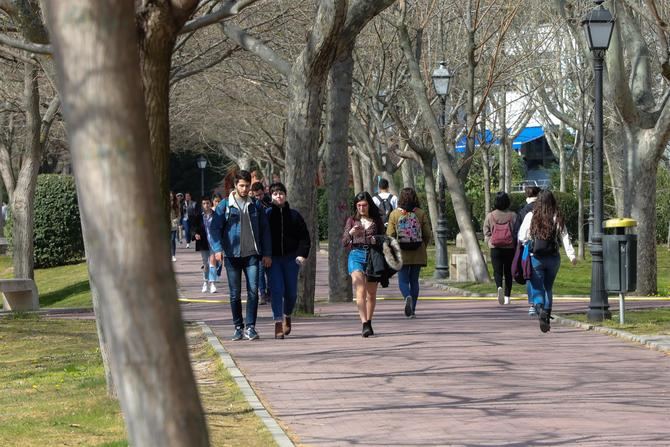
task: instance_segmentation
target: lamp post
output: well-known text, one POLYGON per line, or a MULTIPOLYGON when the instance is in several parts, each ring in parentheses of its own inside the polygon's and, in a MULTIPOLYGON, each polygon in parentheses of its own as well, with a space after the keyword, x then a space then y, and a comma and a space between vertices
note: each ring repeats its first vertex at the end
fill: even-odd
POLYGON ((603 69, 605 52, 608 48, 614 25, 614 19, 609 11, 602 6, 603 0, 595 0, 596 7, 586 14, 582 22, 589 47, 593 55, 594 63, 594 82, 595 92, 594 117, 593 174, 593 239, 590 246, 592 257, 592 270, 590 302, 587 317, 590 321, 601 321, 605 319, 612 319, 604 283, 603 254, 602 242, 603 230, 603 91, 603 69))
POLYGON ((202 155, 200 155, 196 160, 197 165, 201 172, 201 198, 205 196, 204 181, 204 171, 207 166, 207 159, 202 155))
MULTIPOLYGON (((434 277, 437 279, 443 279, 448 277, 449 269, 448 263, 447 242, 446 203, 445 202, 445 179, 440 169, 438 169, 438 207, 436 251, 436 256, 434 277)), ((449 91, 452 75, 446 66, 446 62, 440 62, 438 68, 433 71, 432 77, 434 88, 441 101, 441 111, 440 124, 442 131, 442 138, 446 124, 446 102, 449 91)))

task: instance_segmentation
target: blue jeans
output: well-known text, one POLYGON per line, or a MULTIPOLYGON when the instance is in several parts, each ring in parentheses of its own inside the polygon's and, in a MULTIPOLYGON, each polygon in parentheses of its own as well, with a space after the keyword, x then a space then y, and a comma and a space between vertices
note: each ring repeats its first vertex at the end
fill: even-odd
POLYGON ((255 326, 257 317, 258 303, 258 269, 260 261, 260 257, 255 255, 244 257, 225 257, 224 263, 226 270, 230 293, 230 300, 233 322, 236 328, 240 328, 244 327, 245 323, 242 316, 241 285, 243 271, 246 279, 247 297, 246 320, 246 326, 255 326))
POLYGON ((190 225, 190 223, 188 219, 184 219, 186 220, 182 220, 182 225, 184 233, 184 237, 186 241, 187 244, 191 242, 190 225))
POLYGON ((209 250, 201 250, 200 252, 202 260, 203 267, 203 276, 205 281, 213 282, 217 280, 216 267, 210 264, 210 256, 215 254, 209 250))
POLYGON ((554 256, 532 257, 532 273, 530 283, 530 288, 533 304, 539 304, 546 310, 552 309, 553 295, 553 285, 559 269, 561 260, 559 255, 554 256))
POLYGON ((415 311, 419 293, 419 277, 421 266, 419 265, 404 265, 398 273, 398 281, 400 290, 403 297, 412 296, 412 310, 415 311))
MULTIPOLYGON (((261 294, 267 294, 268 286, 266 279, 266 271, 265 267, 261 264, 259 264, 259 290, 261 294)), ((273 261, 274 263, 274 259, 273 257, 273 261)))
POLYGON ((179 231, 175 230, 172 230, 171 233, 171 252, 172 256, 175 256, 176 254, 176 250, 177 232, 179 231))
POLYGON ((297 298, 297 284, 299 267, 295 260, 296 256, 272 256, 272 264, 269 270, 269 277, 271 301, 274 321, 281 321, 284 315, 290 316, 294 309, 297 298))

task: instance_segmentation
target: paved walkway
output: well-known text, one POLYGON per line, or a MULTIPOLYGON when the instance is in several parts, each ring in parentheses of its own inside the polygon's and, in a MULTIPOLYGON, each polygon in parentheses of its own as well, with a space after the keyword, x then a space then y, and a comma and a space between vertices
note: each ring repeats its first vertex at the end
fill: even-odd
MULTIPOLYGON (((400 301, 380 301, 373 322, 376 336, 363 340, 354 304, 316 304, 317 318, 295 318, 293 333, 285 340, 272 340, 273 329, 269 306, 260 306, 258 325, 261 341, 229 342, 232 326, 228 304, 183 304, 184 319, 205 321, 221 340, 268 409, 298 444, 321 446, 360 445, 398 446, 469 445, 627 445, 670 445, 670 356, 616 338, 555 324, 549 334, 541 334, 536 320, 527 319, 525 301, 519 299, 509 306, 499 306, 494 300, 419 301, 416 320, 404 319, 400 301)), ((176 266, 182 296, 209 298, 200 294, 199 257, 180 249, 176 266)), ((556 311, 584 311, 586 303, 558 301, 556 311)), ((320 275, 317 297, 327 293, 327 276, 320 275)), ((423 289, 422 296, 445 296, 443 290, 423 289)), ((386 297, 400 297, 394 284, 383 292, 386 297)), ((223 283, 214 298, 227 299, 227 288, 223 283)))

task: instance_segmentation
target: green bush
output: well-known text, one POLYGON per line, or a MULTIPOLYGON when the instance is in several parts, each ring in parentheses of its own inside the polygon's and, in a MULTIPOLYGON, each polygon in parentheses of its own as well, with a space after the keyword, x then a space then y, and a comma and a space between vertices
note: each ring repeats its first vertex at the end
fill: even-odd
POLYGON ((70 176, 53 174, 38 175, 35 197, 34 234, 34 255, 36 268, 41 268, 57 266, 79 261, 84 258, 84 247, 74 178, 70 176))
POLYGON ((656 199, 657 217, 656 238, 658 243, 663 243, 667 242, 668 234, 668 227, 670 224, 670 172, 665 166, 661 165, 658 170, 657 179, 657 195, 656 199))

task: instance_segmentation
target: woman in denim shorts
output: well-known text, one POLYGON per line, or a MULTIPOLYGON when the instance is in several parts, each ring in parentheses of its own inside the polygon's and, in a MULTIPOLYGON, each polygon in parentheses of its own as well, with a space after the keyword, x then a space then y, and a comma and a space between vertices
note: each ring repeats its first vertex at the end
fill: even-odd
POLYGON ((365 274, 366 270, 369 247, 375 243, 375 235, 384 234, 384 228, 379 211, 368 192, 361 192, 356 195, 353 202, 356 210, 355 215, 347 219, 343 233, 342 240, 343 245, 350 250, 348 257, 348 271, 351 276, 359 314, 362 324, 362 337, 368 337, 374 334, 371 322, 376 303, 377 282, 368 281, 365 274))

